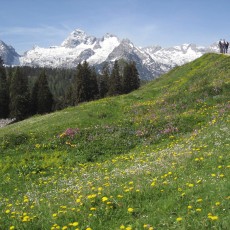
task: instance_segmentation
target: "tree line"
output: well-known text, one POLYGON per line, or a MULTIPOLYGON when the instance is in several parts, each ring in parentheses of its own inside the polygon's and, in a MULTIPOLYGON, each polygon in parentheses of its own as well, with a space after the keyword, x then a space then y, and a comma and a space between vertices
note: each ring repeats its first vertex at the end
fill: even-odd
POLYGON ((127 62, 123 60, 117 61, 116 60, 111 69, 108 63, 105 63, 101 70, 100 74, 85 61, 83 63, 79 63, 75 69, 60 69, 24 67, 5 67, 0 56, 0 118, 14 118, 18 121, 36 114, 44 114, 70 106, 75 106, 82 102, 86 102, 110 96, 114 96, 128 93, 139 88, 140 84, 139 74, 136 67, 135 62, 127 62))

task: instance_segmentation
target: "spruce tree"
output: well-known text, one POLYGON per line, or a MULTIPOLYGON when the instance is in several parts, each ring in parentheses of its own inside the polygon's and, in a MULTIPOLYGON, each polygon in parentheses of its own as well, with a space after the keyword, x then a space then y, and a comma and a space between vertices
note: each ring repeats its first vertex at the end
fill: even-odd
POLYGON ((131 81, 131 86, 132 90, 135 90, 139 88, 140 86, 140 80, 138 71, 136 67, 136 63, 134 61, 130 63, 131 73, 132 76, 131 81))
POLYGON ((97 74, 95 69, 93 68, 94 69, 90 69, 89 87, 90 99, 90 100, 94 100, 98 98, 99 96, 99 92, 97 78, 97 74))
POLYGON ((132 63, 126 63, 126 64, 123 70, 123 79, 122 83, 123 87, 123 93, 127 93, 126 94, 134 90, 138 89, 140 85, 140 81, 138 72, 136 68, 135 62, 130 62, 132 63))
POLYGON ((121 76, 119 72, 119 68, 118 61, 116 60, 113 67, 109 82, 109 89, 108 94, 109 96, 113 96, 117 95, 122 94, 122 87, 121 80, 121 76))
POLYGON ((53 101, 53 96, 49 88, 47 76, 45 73, 44 69, 41 74, 39 76, 37 80, 34 85, 32 92, 32 96, 33 108, 37 113, 42 114, 48 113, 52 111, 53 101))
POLYGON ((25 119, 29 114, 30 106, 30 95, 28 85, 28 78, 24 75, 22 73, 19 67, 17 67, 14 72, 13 75, 10 80, 10 94, 9 92, 10 98, 10 116, 11 118, 15 118, 17 121, 25 119))
POLYGON ((0 56, 0 118, 7 118, 9 114, 9 89, 7 81, 6 72, 5 67, 3 65, 3 61, 0 56))
POLYGON ((90 86, 89 88, 90 74, 91 74, 89 66, 87 62, 85 61, 83 64, 79 63, 77 67, 76 75, 74 81, 74 93, 73 91, 74 104, 77 105, 77 104, 82 102, 89 101, 90 99, 90 86))
POLYGON ((101 74, 98 78, 99 97, 101 98, 104 98, 107 94, 108 93, 109 81, 110 72, 109 71, 108 64, 106 63, 103 67, 102 72, 102 76, 101 74))

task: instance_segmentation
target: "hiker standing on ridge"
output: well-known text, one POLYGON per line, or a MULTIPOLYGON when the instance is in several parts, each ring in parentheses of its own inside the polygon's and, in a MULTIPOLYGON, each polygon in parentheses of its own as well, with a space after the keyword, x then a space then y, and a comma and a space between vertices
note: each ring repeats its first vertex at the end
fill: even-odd
POLYGON ((219 44, 220 53, 223 53, 224 51, 224 46, 223 41, 224 40, 220 39, 219 44))
POLYGON ((229 42, 227 41, 225 41, 225 53, 228 53, 229 42))

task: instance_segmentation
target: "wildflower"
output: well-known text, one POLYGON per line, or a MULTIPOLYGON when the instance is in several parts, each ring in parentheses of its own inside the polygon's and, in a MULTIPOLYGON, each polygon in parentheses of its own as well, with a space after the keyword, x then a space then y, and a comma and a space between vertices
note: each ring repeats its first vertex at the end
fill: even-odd
POLYGON ((197 212, 201 212, 202 209, 201 208, 197 208, 196 211, 197 212))
POLYGON ((62 230, 65 230, 69 228, 66 226, 64 226, 63 225, 62 230))
POLYGON ((106 197, 102 197, 102 201, 104 202, 108 200, 108 198, 106 197))
POLYGON ((124 229, 126 230, 132 230, 132 228, 133 227, 129 226, 124 229))
POLYGON ((79 203, 81 202, 81 199, 77 198, 79 199, 76 199, 76 202, 79 203))
POLYGON ((88 227, 87 226, 86 230, 92 230, 92 228, 88 227))
POLYGON ((24 203, 28 203, 29 201, 28 197, 27 199, 26 197, 24 200, 24 203))
POLYGON ((9 208, 8 210, 5 211, 6 214, 9 214, 10 212, 9 208))
POLYGON ((182 221, 183 218, 181 217, 179 217, 175 220, 178 222, 182 221))
POLYGON ((208 218, 214 221, 218 220, 218 216, 215 216, 209 215, 208 218))
POLYGON ((128 208, 128 212, 131 213, 135 210, 132 208, 128 208))
POLYGON ((15 229, 15 226, 9 226, 11 227, 8 229, 13 230, 15 229))
POLYGON ((22 222, 29 222, 30 221, 30 217, 28 215, 24 215, 26 216, 23 216, 22 222))
POLYGON ((215 205, 218 206, 220 205, 220 202, 216 202, 215 205))
POLYGON ((153 182, 152 181, 151 186, 155 186, 155 182, 153 182))
POLYGON ((73 226, 75 227, 79 225, 79 223, 77 222, 73 222, 72 225, 73 226))
POLYGON ((121 224, 120 229, 125 229, 125 227, 126 226, 122 225, 121 224))
POLYGON ((96 197, 96 194, 92 194, 87 196, 88 199, 92 199, 96 197))
POLYGON ((192 209, 192 206, 190 205, 189 204, 188 209, 192 209))
POLYGON ((52 214, 53 217, 56 218, 58 214, 56 213, 52 214))
POLYGON ((40 148, 42 146, 39 144, 35 144, 35 146, 36 148, 40 148))
POLYGON ((199 203, 203 201, 203 200, 204 199, 200 198, 196 200, 198 201, 197 202, 199 203))

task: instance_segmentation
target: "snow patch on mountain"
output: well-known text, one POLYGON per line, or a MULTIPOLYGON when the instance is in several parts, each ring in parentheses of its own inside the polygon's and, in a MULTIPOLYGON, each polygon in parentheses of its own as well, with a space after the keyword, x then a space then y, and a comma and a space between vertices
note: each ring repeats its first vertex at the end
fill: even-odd
POLYGON ((143 48, 152 58, 154 60, 157 62, 164 64, 169 65, 173 67, 177 65, 182 65, 195 59, 201 56, 206 52, 205 47, 199 47, 194 44, 183 44, 183 45, 171 47, 170 48, 152 47, 143 48))

